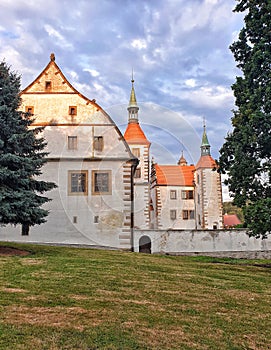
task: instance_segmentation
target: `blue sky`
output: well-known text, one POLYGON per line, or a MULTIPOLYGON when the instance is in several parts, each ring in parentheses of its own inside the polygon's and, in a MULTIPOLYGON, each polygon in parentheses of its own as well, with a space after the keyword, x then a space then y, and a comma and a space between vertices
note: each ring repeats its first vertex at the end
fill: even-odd
POLYGON ((97 103, 109 113, 123 132, 127 122, 127 107, 131 86, 131 73, 133 68, 134 73, 136 97, 140 107, 139 116, 142 127, 152 144, 152 154, 156 162, 167 164, 177 162, 183 149, 189 163, 196 163, 198 159, 203 120, 205 118, 213 157, 217 158, 227 132, 232 128, 230 122, 234 101, 231 86, 239 72, 236 68, 229 46, 236 38, 240 29, 243 25, 243 15, 231 12, 237 2, 233 0, 153 0, 146 1, 118 0, 59 0, 0 0, 0 60, 5 59, 22 77, 22 89, 31 83, 48 63, 51 51, 55 53, 57 63, 74 87, 91 99, 96 99, 97 103))

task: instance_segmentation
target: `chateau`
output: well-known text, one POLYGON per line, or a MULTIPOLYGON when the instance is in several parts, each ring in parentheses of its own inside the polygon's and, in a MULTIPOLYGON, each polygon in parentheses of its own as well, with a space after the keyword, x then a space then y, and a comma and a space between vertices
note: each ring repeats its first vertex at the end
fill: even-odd
POLYGON ((43 169, 42 179, 56 183, 58 187, 45 195, 52 199, 46 206, 50 213, 45 224, 31 227, 28 236, 22 236, 19 227, 1 228, 0 239, 4 240, 8 237, 18 241, 79 244, 112 247, 129 250, 139 243, 134 241, 134 229, 141 230, 179 229, 208 230, 223 228, 221 179, 211 154, 205 126, 203 132, 200 158, 196 165, 188 165, 182 153, 177 165, 163 165, 150 162, 151 143, 142 130, 139 120, 139 108, 137 103, 133 79, 128 108, 128 123, 124 136, 112 119, 95 101, 84 96, 70 84, 55 61, 55 57, 52 53, 49 63, 35 80, 21 92, 22 103, 21 110, 32 113, 35 119, 33 127, 44 126, 43 135, 47 142, 48 159, 43 169))

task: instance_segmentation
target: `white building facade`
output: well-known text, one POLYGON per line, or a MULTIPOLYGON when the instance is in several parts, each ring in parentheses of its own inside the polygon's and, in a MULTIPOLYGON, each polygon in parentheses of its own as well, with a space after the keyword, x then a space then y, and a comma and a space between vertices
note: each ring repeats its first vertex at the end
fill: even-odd
POLYGON ((49 243, 80 244, 111 247, 130 250, 139 243, 134 240, 134 230, 168 230, 219 229, 223 228, 221 179, 215 168, 215 163, 210 154, 210 147, 204 127, 200 159, 196 166, 188 165, 183 155, 177 165, 161 165, 154 163, 150 166, 150 142, 145 135, 140 125, 138 117, 139 108, 136 99, 133 79, 128 110, 128 123, 124 136, 110 117, 96 102, 85 97, 70 84, 56 63, 54 54, 51 54, 50 61, 37 78, 21 92, 22 104, 20 109, 33 114, 35 121, 32 127, 44 127, 43 135, 48 143, 45 151, 49 154, 40 179, 56 183, 58 187, 44 195, 52 199, 44 207, 50 211, 46 223, 30 228, 29 236, 22 236, 20 227, 7 226, 0 228, 0 240, 49 243))
MULTIPOLYGON (((56 183, 58 187, 45 195, 52 199, 45 207, 49 212, 46 223, 41 225, 30 228, 29 237, 21 238, 28 241, 85 244, 131 249, 132 245, 132 238, 131 223, 133 219, 133 180, 134 171, 138 161, 132 154, 129 147, 118 128, 113 121, 94 100, 90 100, 74 89, 65 77, 55 62, 55 57, 52 53, 49 63, 37 78, 26 88, 21 93, 22 102, 21 109, 33 114, 35 120, 33 127, 44 127, 43 135, 47 142, 46 150, 49 154, 40 179, 56 183)), ((11 237, 20 238, 20 228, 6 227, 1 229, 0 240, 11 237)))

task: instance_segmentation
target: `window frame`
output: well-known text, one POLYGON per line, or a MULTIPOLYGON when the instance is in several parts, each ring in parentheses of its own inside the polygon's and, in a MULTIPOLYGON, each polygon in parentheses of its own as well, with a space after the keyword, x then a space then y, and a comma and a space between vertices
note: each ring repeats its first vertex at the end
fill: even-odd
POLYGON ((133 155, 137 158, 140 158, 140 148, 132 148, 131 150, 133 155))
POLYGON ((176 200, 177 198, 177 190, 170 190, 170 199, 172 200, 176 200))
POLYGON ((33 115, 34 113, 34 106, 26 106, 25 108, 25 112, 30 114, 33 115))
POLYGON ((194 191, 192 190, 182 190, 181 193, 181 198, 184 200, 194 199, 194 191), (192 193, 192 197, 191 195, 192 193))
POLYGON ((69 106, 69 115, 73 117, 77 115, 77 106, 69 106))
POLYGON ((138 167, 135 169, 134 178, 137 179, 141 178, 141 169, 142 168, 138 167))
POLYGON ((70 135, 69 137, 68 135, 67 142, 68 150, 77 150, 78 148, 78 137, 74 135, 70 135), (74 141, 71 141, 72 140, 74 141), (72 147, 73 146, 75 147, 72 147))
POLYGON ((177 210, 175 209, 171 209, 170 212, 170 219, 172 220, 176 220, 177 218, 177 210))
POLYGON ((110 170, 92 170, 92 195, 111 195, 112 193, 112 171, 110 170), (108 176, 108 190, 106 191, 96 191, 95 189, 96 185, 96 181, 95 176, 97 174, 107 174, 108 176))
POLYGON ((189 210, 189 209, 187 210, 182 210, 182 216, 183 220, 194 220, 195 218, 195 211, 193 210, 189 210))
POLYGON ((50 81, 45 81, 45 91, 50 91, 52 88, 52 82, 50 81))
POLYGON ((93 139, 93 149, 98 152, 102 152, 104 148, 104 140, 103 136, 94 136, 93 139))
POLYGON ((71 196, 87 196, 88 194, 88 170, 68 170, 68 195, 71 196), (72 191, 72 175, 75 174, 84 174, 85 176, 85 190, 83 191, 72 191))

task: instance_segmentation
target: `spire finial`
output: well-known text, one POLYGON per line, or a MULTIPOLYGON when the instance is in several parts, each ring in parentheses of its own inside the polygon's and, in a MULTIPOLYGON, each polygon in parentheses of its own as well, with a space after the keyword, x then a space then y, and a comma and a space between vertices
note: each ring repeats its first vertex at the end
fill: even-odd
POLYGON ((204 117, 203 119, 203 133, 201 147, 201 155, 210 155, 210 146, 207 135, 206 130, 206 121, 204 117))
POLYGON ((53 53, 50 54, 50 59, 51 61, 55 61, 55 54, 53 53))
POLYGON ((139 107, 138 107, 135 93, 134 86, 134 71, 132 68, 132 77, 131 81, 132 85, 131 90, 129 104, 127 110, 128 108, 129 116, 129 123, 138 123, 138 113, 139 107))
POLYGON ((133 85, 134 82, 134 77, 133 66, 132 69, 132 78, 131 81, 133 85))
POLYGON ((187 164, 187 162, 184 156, 184 150, 181 151, 181 156, 177 164, 181 166, 186 166, 187 164))

